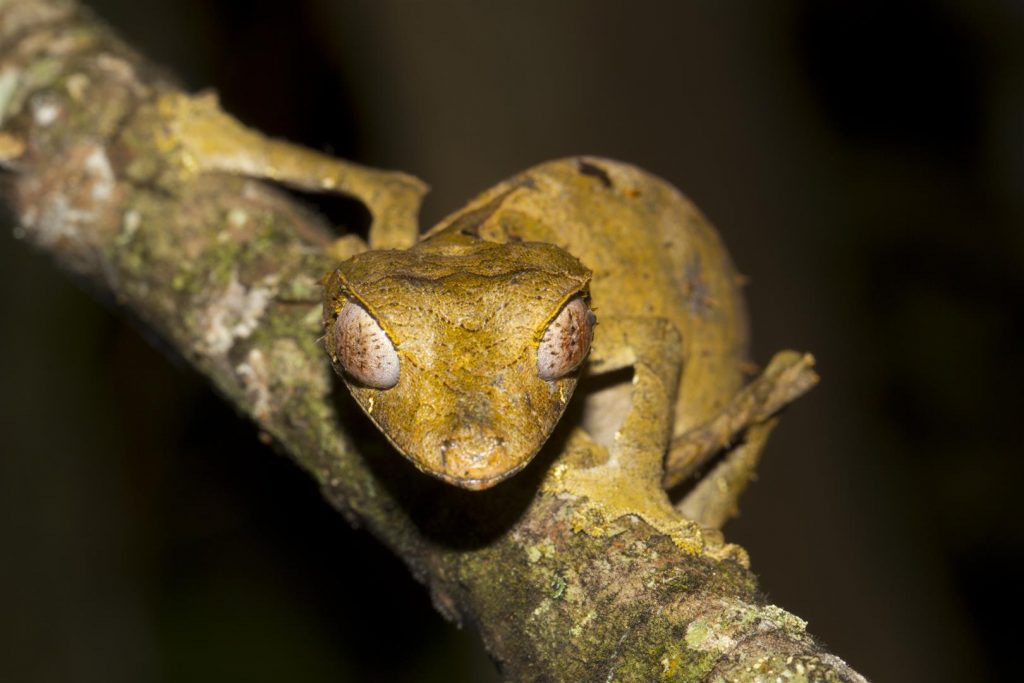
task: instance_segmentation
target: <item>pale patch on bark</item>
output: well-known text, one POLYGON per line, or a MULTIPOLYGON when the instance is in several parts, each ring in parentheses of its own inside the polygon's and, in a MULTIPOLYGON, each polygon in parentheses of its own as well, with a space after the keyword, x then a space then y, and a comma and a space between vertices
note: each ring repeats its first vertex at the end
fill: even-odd
POLYGON ((200 328, 202 336, 196 348, 204 355, 219 356, 226 354, 237 340, 246 338, 255 330, 270 300, 271 290, 267 287, 254 287, 248 288, 239 281, 237 272, 233 272, 227 287, 220 297, 211 301, 204 311, 200 328))
POLYGON ((55 97, 49 96, 38 96, 32 99, 31 107, 34 120, 36 124, 42 127, 46 127, 53 123, 61 115, 61 109, 55 97))
POLYGON ((79 241, 82 228, 90 229, 115 191, 116 181, 113 170, 104 149, 97 146, 88 151, 82 163, 81 185, 89 187, 86 202, 78 192, 57 191, 42 193, 39 204, 27 206, 20 216, 22 225, 27 231, 31 231, 34 241, 43 248, 55 247, 65 240, 79 241))
POLYGON ((245 361, 236 367, 236 372, 241 380, 248 399, 251 403, 254 416, 259 420, 267 419, 270 411, 272 398, 269 383, 269 370, 264 353, 259 349, 253 349, 247 355, 245 361))
POLYGON ((84 167, 87 172, 89 178, 92 182, 91 197, 95 202, 105 202, 111 199, 115 188, 116 180, 108 157, 104 149, 97 146, 86 158, 84 167))

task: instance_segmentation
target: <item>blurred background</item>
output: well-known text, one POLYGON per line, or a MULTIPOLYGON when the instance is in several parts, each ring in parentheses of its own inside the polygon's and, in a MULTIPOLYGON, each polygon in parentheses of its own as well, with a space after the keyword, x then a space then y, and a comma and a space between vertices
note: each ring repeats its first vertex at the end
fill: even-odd
MULTIPOLYGON (((215 87, 229 111, 269 133, 366 163, 416 173, 434 186, 423 213, 426 226, 498 180, 542 160, 581 152, 636 162, 679 186, 716 222, 748 284, 756 362, 784 347, 813 351, 824 382, 788 411, 728 537, 748 548, 768 599, 809 620, 809 630, 868 677, 878 681, 994 681, 1015 679, 1024 517, 1015 505, 1022 479, 1024 364, 1024 6, 1014 0, 691 2, 531 1, 523 2, 93 0, 89 3, 135 46, 194 89, 215 87)), ((9 219, 0 237, 0 674, 4 681, 489 681, 495 676, 475 637, 444 622, 398 560, 323 504, 311 480, 269 448, 186 367, 13 238, 9 219)))

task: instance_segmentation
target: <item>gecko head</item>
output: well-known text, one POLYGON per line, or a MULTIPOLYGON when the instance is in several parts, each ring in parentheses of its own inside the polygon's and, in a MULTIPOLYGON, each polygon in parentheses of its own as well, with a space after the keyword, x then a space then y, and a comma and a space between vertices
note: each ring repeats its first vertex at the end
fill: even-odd
POLYGON ((554 245, 530 242, 501 244, 481 240, 445 241, 432 245, 429 241, 410 251, 370 251, 349 259, 325 280, 324 314, 325 344, 333 364, 364 411, 397 449, 421 470, 457 486, 475 490, 486 489, 519 471, 533 458, 553 430, 575 388, 581 365, 589 351, 595 320, 588 306, 590 272, 574 257, 554 245))

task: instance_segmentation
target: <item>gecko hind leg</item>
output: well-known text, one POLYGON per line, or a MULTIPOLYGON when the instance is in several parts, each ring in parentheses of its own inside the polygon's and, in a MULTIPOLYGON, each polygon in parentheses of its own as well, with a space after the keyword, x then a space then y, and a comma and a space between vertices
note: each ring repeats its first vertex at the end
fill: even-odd
MULTIPOLYGON (((335 192, 353 197, 364 203, 372 216, 368 240, 370 248, 407 248, 416 242, 419 236, 418 211, 427 186, 415 177, 403 173, 377 170, 335 158, 295 144, 269 138, 243 124, 223 111, 212 93, 195 96, 176 94, 162 95, 157 107, 166 124, 163 143, 166 148, 176 151, 183 168, 195 173, 220 172, 270 180, 309 192, 335 192)), ((347 253, 352 252, 352 245, 339 245, 336 251, 347 253)))
POLYGON ((752 479, 764 445, 777 422, 776 414, 786 405, 805 393, 817 383, 818 377, 813 368, 813 356, 790 351, 783 351, 775 355, 765 370, 735 396, 728 406, 712 419, 673 440, 666 459, 664 485, 668 490, 682 483, 724 450, 726 454, 676 506, 683 514, 707 527, 719 528, 736 513, 738 498, 752 479))
POLYGON ((738 505, 739 497, 756 477, 756 469, 768 437, 778 423, 778 418, 774 417, 750 426, 744 433, 741 442, 736 444, 719 463, 712 467, 676 505, 676 509, 686 517, 699 523, 702 527, 719 529, 739 512, 738 505))

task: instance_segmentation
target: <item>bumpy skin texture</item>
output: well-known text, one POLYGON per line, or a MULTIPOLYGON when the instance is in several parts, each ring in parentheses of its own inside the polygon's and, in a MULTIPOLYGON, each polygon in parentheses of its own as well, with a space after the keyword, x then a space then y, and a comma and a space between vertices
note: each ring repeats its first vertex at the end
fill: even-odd
MULTIPOLYGON (((361 406, 397 448, 419 468, 456 485, 478 490, 496 484, 522 469, 549 436, 576 384, 576 374, 547 383, 538 377, 536 355, 544 329, 570 297, 588 294, 599 321, 592 357, 584 372, 590 376, 648 361, 630 339, 660 328, 669 332, 649 349, 666 369, 657 379, 668 397, 677 396, 670 434, 676 438, 722 409, 739 388, 746 335, 736 273, 715 231, 691 203, 667 184, 634 167, 606 159, 576 158, 543 164, 492 189, 435 228, 409 250, 370 251, 352 256, 325 281, 324 323, 328 353, 361 406), (334 322, 345 304, 353 298, 375 317, 396 345, 404 367, 397 387, 377 390, 357 381, 338 363, 339 332, 334 322)), ((590 424, 621 424, 630 387, 620 382, 621 401, 588 403, 584 419, 590 424)), ((626 437, 665 440, 665 434, 626 437)))
MULTIPOLYGON (((515 240, 537 241, 555 244, 574 255, 594 273, 591 282, 592 305, 602 325, 621 328, 604 334, 598 327, 592 373, 605 372, 609 367, 627 365, 634 352, 621 335, 657 320, 668 322, 682 339, 679 347, 663 349, 681 362, 673 436, 681 435, 722 408, 741 385, 741 368, 746 349, 746 320, 735 270, 719 236, 693 204, 667 183, 629 164, 591 157, 568 159, 544 164, 495 187, 467 207, 467 212, 514 187, 519 187, 479 229, 480 238, 500 242, 515 240)), ((444 224, 430 232, 431 236, 446 228, 444 224)))
MULTIPOLYGON (((487 492, 466 492, 415 471, 347 408, 318 338, 322 333, 319 278, 343 260, 320 222, 253 176, 270 177, 304 187, 339 187, 369 204, 373 248, 409 247, 422 184, 402 174, 366 170, 265 138, 221 112, 211 98, 191 98, 148 70, 144 62, 73 2, 53 0, 0 0, 0 162, 9 172, 8 199, 21 236, 97 291, 106 293, 161 336, 317 481, 329 502, 401 556, 447 618, 476 627, 504 677, 511 681, 863 681, 862 677, 811 639, 801 619, 764 602, 742 550, 672 508, 661 488, 663 446, 675 414, 673 356, 662 358, 654 349, 681 343, 670 325, 598 326, 598 340, 620 339, 632 356, 631 404, 619 431, 633 435, 606 445, 585 430, 573 406, 530 466, 487 492)), ((705 425, 762 420, 775 380, 758 384, 705 425)), ((606 221, 600 204, 564 209, 581 224, 606 221)), ((615 186, 634 170, 603 165, 615 186)), ((600 175, 577 173, 568 183, 601 181, 600 175)), ((783 364, 765 377, 782 377, 799 364, 783 364)), ((706 429, 709 442, 728 428, 706 429)))
POLYGON ((576 259, 551 245, 534 243, 500 245, 471 236, 456 227, 407 251, 385 250, 361 253, 347 261, 325 281, 326 303, 324 307, 325 345, 338 367, 339 329, 334 321, 347 302, 356 300, 377 320, 398 349, 401 365, 398 385, 384 390, 366 386, 338 368, 360 406, 392 441, 417 467, 446 481, 474 490, 491 486, 520 470, 539 449, 563 412, 575 388, 578 372, 550 382, 538 377, 537 347, 544 330, 571 297, 585 296, 590 274, 576 259))

